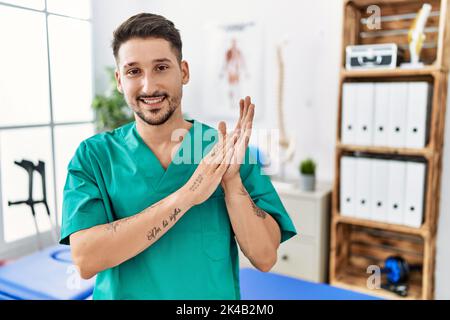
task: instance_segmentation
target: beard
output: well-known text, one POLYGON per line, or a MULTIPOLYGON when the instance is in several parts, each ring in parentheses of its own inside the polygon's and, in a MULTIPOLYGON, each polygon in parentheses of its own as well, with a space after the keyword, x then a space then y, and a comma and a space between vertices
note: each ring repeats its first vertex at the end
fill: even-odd
POLYGON ((174 96, 170 96, 166 93, 161 93, 157 92, 151 96, 143 95, 136 99, 136 105, 134 106, 128 103, 132 108, 135 114, 143 121, 149 125, 156 126, 161 125, 167 122, 172 116, 180 104, 181 102, 182 92, 180 89, 180 93, 174 96), (153 110, 147 110, 143 107, 141 107, 140 103, 144 103, 138 100, 144 96, 147 97, 151 97, 164 96, 163 104, 167 104, 159 109, 153 110))

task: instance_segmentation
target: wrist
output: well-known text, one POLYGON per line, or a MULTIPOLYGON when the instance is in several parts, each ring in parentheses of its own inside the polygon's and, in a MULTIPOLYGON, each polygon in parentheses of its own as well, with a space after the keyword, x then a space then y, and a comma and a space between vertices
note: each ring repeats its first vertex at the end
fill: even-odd
POLYGON ((243 185, 241 178, 239 174, 238 174, 234 177, 230 178, 226 180, 222 180, 221 185, 224 190, 225 194, 225 195, 235 193, 239 193, 243 185))
POLYGON ((188 211, 188 210, 194 206, 194 204, 192 200, 192 196, 191 196, 185 187, 181 187, 175 194, 175 201, 178 203, 188 211))

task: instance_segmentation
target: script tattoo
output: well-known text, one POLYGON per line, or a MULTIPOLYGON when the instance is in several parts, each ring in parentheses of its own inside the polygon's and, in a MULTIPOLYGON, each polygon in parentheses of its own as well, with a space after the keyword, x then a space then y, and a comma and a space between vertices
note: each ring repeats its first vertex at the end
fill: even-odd
POLYGON ((154 227, 147 233, 147 237, 149 241, 154 239, 161 230, 159 227, 154 227))
MULTIPOLYGON (((147 234, 147 239, 150 241, 156 238, 159 233, 161 232, 161 228, 159 227, 153 227, 147 234)), ((175 208, 173 212, 174 213, 169 214, 169 221, 171 221, 175 222, 177 219, 178 214, 181 212, 181 209, 177 208, 175 208)), ((162 223, 162 227, 165 228, 167 228, 169 224, 169 222, 165 219, 163 219, 162 223)))
POLYGON ((203 179, 203 177, 200 173, 195 179, 193 183, 189 189, 190 191, 194 191, 198 188, 201 183, 203 179))
MULTIPOLYGON (((118 229, 120 225, 124 224, 122 223, 127 223, 127 224, 132 220, 137 218, 142 212, 126 218, 125 218, 109 223, 106 226, 106 230, 108 231, 117 232, 118 229)), ((149 208, 145 209, 151 209, 156 207, 162 204, 165 201, 161 201, 154 204, 149 208)))
POLYGON ((125 223, 129 223, 131 220, 136 219, 139 214, 135 214, 135 215, 116 221, 109 223, 106 225, 106 229, 109 231, 117 232, 118 227, 122 224, 125 223))
POLYGON ((172 221, 176 221, 177 217, 177 215, 182 211, 178 208, 175 208, 174 211, 174 213, 169 216, 171 222, 172 221))

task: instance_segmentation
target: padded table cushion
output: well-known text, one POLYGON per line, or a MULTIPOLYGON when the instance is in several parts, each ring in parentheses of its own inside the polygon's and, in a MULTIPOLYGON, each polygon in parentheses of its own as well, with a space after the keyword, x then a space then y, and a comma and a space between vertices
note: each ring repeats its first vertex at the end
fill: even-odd
POLYGON ((255 269, 247 268, 242 268, 240 272, 241 300, 246 300, 380 300, 380 298, 351 291, 320 283, 315 283, 273 273, 267 273, 261 272, 255 269))
POLYGON ((21 258, 0 268, 0 299, 41 300, 54 300, 58 299, 63 300, 79 300, 84 299, 92 294, 95 278, 84 280, 80 278, 72 262, 70 250, 70 246, 57 245, 21 258))

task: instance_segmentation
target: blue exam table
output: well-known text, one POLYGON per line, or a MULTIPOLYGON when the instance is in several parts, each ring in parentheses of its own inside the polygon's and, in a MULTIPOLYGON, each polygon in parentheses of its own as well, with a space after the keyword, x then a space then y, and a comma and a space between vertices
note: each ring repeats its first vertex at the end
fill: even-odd
POLYGON ((380 300, 379 298, 339 288, 325 284, 311 282, 273 273, 264 273, 255 269, 247 268, 242 268, 240 272, 241 300, 246 300, 380 300))
MULTIPOLYGON (((69 247, 58 245, 43 250, 27 256, 4 266, 0 267, 0 300, 75 300, 92 299, 92 295, 95 278, 88 280, 83 280, 75 273, 69 247)), ((323 284, 319 284, 273 273, 265 273, 249 268, 242 268, 240 272, 241 300, 375 300, 379 298, 323 284)))
POLYGON ((72 262, 70 250, 70 246, 56 245, 24 257, 4 266, 0 267, 0 300, 80 300, 88 298, 92 294, 94 283, 94 279, 86 280, 81 279, 75 271, 76 270, 72 262))

